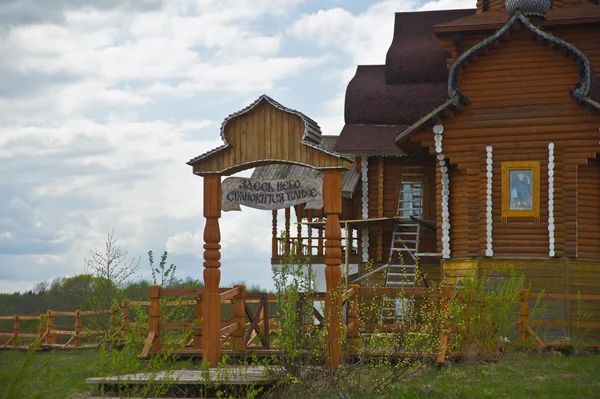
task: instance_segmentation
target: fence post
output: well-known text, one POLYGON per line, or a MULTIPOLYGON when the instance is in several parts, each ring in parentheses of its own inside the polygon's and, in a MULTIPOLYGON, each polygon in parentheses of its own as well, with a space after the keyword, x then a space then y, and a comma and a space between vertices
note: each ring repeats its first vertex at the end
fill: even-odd
POLYGON ((149 321, 149 325, 148 329, 150 333, 154 332, 154 336, 151 347, 150 353, 158 353, 160 350, 160 316, 161 312, 160 305, 160 286, 150 286, 150 298, 149 321))
POLYGON ((43 346, 46 342, 46 338, 44 336, 46 332, 47 324, 46 320, 45 319, 46 314, 40 314, 40 322, 38 330, 38 334, 39 346, 43 346))
POLYGON ((75 315, 75 330, 74 328, 75 337, 74 341, 75 343, 75 347, 80 347, 81 345, 81 340, 80 333, 81 335, 83 325, 82 324, 82 319, 81 310, 76 310, 75 315))
POLYGON ((270 333, 269 328, 269 312, 268 305, 269 307, 268 294, 266 294, 268 293, 262 294, 261 300, 264 301, 263 308, 262 307, 263 323, 263 335, 265 339, 267 349, 270 349, 270 342, 269 337, 270 333))
POLYGON ((519 291, 519 337, 522 342, 525 343, 528 337, 528 329, 527 329, 529 317, 529 308, 528 301, 529 297, 527 289, 523 289, 519 291))
POLYGON ((360 285, 356 284, 349 285, 349 289, 353 291, 352 295, 348 297, 347 308, 347 329, 349 348, 349 352, 352 354, 358 353, 361 345, 360 340, 359 318, 360 312, 360 285))
POLYGON ((233 322, 237 323, 237 330, 233 331, 231 337, 231 345, 233 350, 240 350, 245 351, 244 333, 245 321, 245 285, 235 285, 234 288, 239 288, 239 294, 235 296, 232 305, 232 318, 233 322))
POLYGON ((13 336, 13 347, 15 347, 19 346, 19 337, 20 329, 21 325, 19 316, 18 314, 14 316, 13 336))
POLYGON ((195 299, 194 316, 194 324, 199 324, 202 322, 202 329, 194 329, 194 333, 193 344, 194 349, 199 350, 202 348, 202 337, 204 325, 202 321, 202 296, 200 296, 195 299))
POLYGON ((127 299, 123 299, 122 302, 121 306, 122 310, 122 324, 121 329, 126 335, 129 331, 130 325, 130 315, 129 302, 127 299))
POLYGON ((47 332, 46 341, 48 345, 52 345, 56 344, 56 337, 54 333, 54 329, 53 314, 52 310, 48 310, 47 313, 48 318, 47 323, 47 332))
POLYGON ((449 311, 449 307, 450 301, 452 297, 453 291, 452 287, 449 285, 443 285, 441 288, 441 293, 440 314, 443 319, 440 340, 440 351, 437 359, 437 363, 444 363, 447 355, 450 351, 450 346, 451 324, 449 311))

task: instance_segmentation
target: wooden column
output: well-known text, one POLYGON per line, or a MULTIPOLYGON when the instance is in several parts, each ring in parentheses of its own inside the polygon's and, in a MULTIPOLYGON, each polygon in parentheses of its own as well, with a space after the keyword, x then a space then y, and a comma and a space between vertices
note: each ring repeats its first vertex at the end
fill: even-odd
POLYGON ((150 353, 158 353, 160 350, 160 316, 161 312, 160 305, 160 286, 151 286, 149 292, 150 299, 149 320, 148 329, 149 335, 153 333, 152 341, 150 343, 150 353))
POLYGON ((284 246, 285 250, 284 256, 290 256, 290 225, 291 212, 289 207, 285 208, 285 242, 284 246))
POLYGON ((231 349, 238 351, 243 351, 246 349, 244 340, 245 332, 244 330, 245 326, 245 285, 235 285, 234 288, 238 286, 240 290, 238 295, 235 296, 232 302, 232 321, 237 324, 237 330, 233 331, 231 335, 231 349))
POLYGON ((82 327, 83 329, 81 310, 76 310, 75 314, 75 318, 74 333, 75 334, 74 343, 75 347, 81 347, 81 337, 82 327))
MULTIPOLYGON (((313 246, 312 241, 312 225, 308 225, 307 232, 307 246, 308 244, 307 252, 309 257, 312 257, 312 250, 313 246)), ((312 223, 313 221, 313 210, 308 208, 307 213, 307 221, 312 223)))
MULTIPOLYGON (((320 228, 318 231, 317 253, 317 256, 323 256, 324 254, 323 250, 324 246, 324 242, 323 229, 320 228)), ((323 209, 321 209, 320 212, 318 221, 321 222, 323 221, 323 209)))
POLYGON ((342 346, 342 330, 341 326, 342 298, 339 288, 342 272, 340 266, 342 262, 341 239, 341 231, 339 219, 342 209, 342 174, 340 170, 325 170, 324 175, 324 212, 326 216, 325 239, 325 262, 326 266, 325 271, 327 290, 325 300, 325 308, 327 321, 326 348, 326 367, 336 367, 341 364, 342 346))
POLYGON ((272 210, 272 258, 275 258, 279 256, 278 252, 277 221, 278 212, 277 209, 273 209, 275 210, 272 210))
POLYGON ((206 220, 204 232, 204 276, 205 289, 202 303, 203 325, 203 336, 202 351, 203 361, 209 364, 210 368, 216 368, 220 358, 220 312, 221 308, 219 291, 221 258, 220 249, 220 236, 219 219, 221 215, 221 208, 222 196, 220 175, 205 175, 204 180, 204 216, 206 220))
POLYGON ((295 206, 295 210, 297 222, 297 238, 296 255, 299 257, 303 256, 302 255, 303 250, 302 235, 302 226, 300 223, 302 222, 302 218, 303 210, 302 204, 295 206))

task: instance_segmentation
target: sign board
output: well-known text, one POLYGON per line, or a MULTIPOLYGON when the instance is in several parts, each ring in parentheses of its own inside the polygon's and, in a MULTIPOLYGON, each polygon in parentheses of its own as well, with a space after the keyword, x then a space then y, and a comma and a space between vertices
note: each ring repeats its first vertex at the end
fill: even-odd
POLYGON ((323 205, 323 176, 318 176, 314 177, 302 177, 294 179, 268 180, 263 180, 235 177, 229 177, 222 182, 222 211, 241 211, 240 204, 253 208, 265 210, 281 209, 305 203, 307 209, 321 209, 323 205))

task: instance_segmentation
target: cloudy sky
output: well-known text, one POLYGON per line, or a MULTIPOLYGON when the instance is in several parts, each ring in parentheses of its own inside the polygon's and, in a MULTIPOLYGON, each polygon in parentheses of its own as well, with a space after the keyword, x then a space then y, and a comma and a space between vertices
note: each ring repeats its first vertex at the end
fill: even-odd
MULTIPOLYGON (((146 253, 168 251, 170 260, 178 265, 178 277, 202 278, 202 179, 192 174, 185 161, 221 144, 218 127, 225 116, 246 106, 264 92, 285 105, 316 118, 325 134, 338 134, 343 124, 343 96, 357 64, 382 64, 392 38, 394 11, 475 7, 475 0, 442 0, 437 2, 342 0, 1 0, 0 5, 0 293, 30 289, 39 281, 81 273, 91 248, 101 248, 110 230, 131 256, 142 257, 140 276, 150 275, 146 253)), ((226 213, 221 220, 222 242, 222 286, 239 280, 271 288, 270 253, 270 212, 246 210, 226 213)))

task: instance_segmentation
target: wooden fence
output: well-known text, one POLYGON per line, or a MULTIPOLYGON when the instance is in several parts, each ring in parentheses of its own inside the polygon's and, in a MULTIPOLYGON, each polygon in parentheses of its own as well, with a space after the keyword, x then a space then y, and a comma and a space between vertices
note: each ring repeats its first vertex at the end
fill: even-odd
MULTIPOLYGON (((0 331, 0 349, 56 348, 61 349, 99 347, 107 336, 86 320, 99 313, 110 314, 111 320, 110 338, 125 337, 133 326, 147 328, 147 336, 142 353, 143 357, 163 352, 161 337, 167 331, 189 331, 190 337, 176 353, 195 356, 202 354, 203 333, 202 308, 203 288, 164 288, 155 286, 150 289, 150 301, 131 302, 126 300, 113 309, 99 312, 87 311, 62 312, 49 310, 46 314, 35 316, 0 316, 0 320, 13 321, 13 331, 0 331), (163 316, 166 306, 191 306, 192 318, 179 322, 166 321, 163 316), (143 325, 131 320, 131 311, 148 308, 148 323, 143 325), (69 325, 57 325, 56 318, 74 318, 69 325), (37 322, 37 328, 22 329, 25 322, 37 322), (166 301, 173 297, 186 300, 166 301)), ((448 285, 433 289, 427 288, 367 288, 351 284, 342 297, 349 354, 355 355, 364 350, 361 335, 375 331, 401 331, 401 323, 371 324, 361 319, 361 308, 366 302, 375 298, 404 296, 414 298, 415 302, 435 301, 441 315, 446 315, 439 322, 441 332, 438 353, 431 355, 439 362, 444 362, 448 356, 460 356, 466 350, 463 344, 453 346, 461 348, 458 353, 450 351, 452 340, 458 339, 457 330, 447 310, 452 299, 456 298, 465 305, 463 319, 469 328, 471 314, 475 309, 472 294, 448 285)), ((219 294, 221 306, 226 305, 230 308, 230 317, 222 319, 219 328, 221 352, 235 355, 249 353, 269 355, 277 352, 270 334, 278 329, 278 320, 272 309, 278 301, 275 295, 263 293, 248 293, 243 285, 237 285, 231 288, 221 288, 219 294)), ((532 293, 522 289, 519 293, 518 321, 514 326, 518 338, 524 342, 534 342, 542 348, 565 348, 573 346, 573 342, 545 342, 535 330, 557 327, 589 331, 600 328, 600 323, 597 319, 571 321, 535 320, 530 317, 531 310, 530 301, 540 299, 586 302, 600 304, 600 295, 586 295, 551 293, 532 293)), ((298 314, 310 316, 303 323, 319 328, 323 321, 322 309, 314 303, 324 301, 325 293, 310 296, 314 302, 310 306, 302 296, 297 304, 298 314)), ((581 347, 599 349, 600 344, 586 343, 581 347)))

